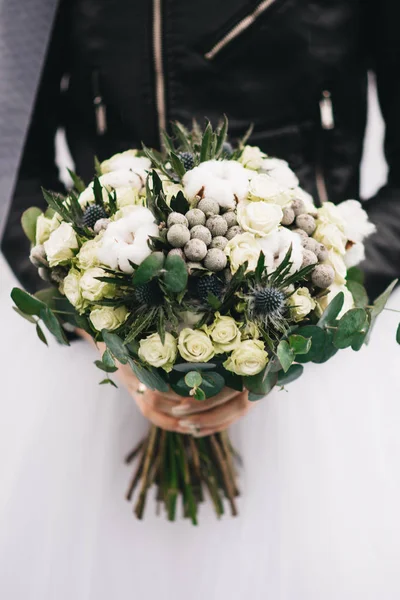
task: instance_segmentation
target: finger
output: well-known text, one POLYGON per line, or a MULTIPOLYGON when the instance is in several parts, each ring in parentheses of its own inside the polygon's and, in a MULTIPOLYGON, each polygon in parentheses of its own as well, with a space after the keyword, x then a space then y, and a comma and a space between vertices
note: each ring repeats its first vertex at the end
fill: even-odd
POLYGON ((230 401, 235 397, 240 395, 240 392, 225 389, 216 395, 203 401, 199 401, 192 398, 181 399, 181 403, 172 409, 172 414, 178 417, 204 412, 222 404, 230 401))
POLYGON ((155 425, 165 430, 170 431, 175 431, 185 433, 182 427, 180 427, 176 418, 166 415, 153 409, 141 396, 140 396, 136 398, 136 402, 143 415, 155 425))
POLYGON ((156 393, 148 389, 142 396, 144 400, 153 410, 164 413, 168 415, 173 415, 173 408, 176 407, 176 401, 170 400, 162 394, 156 393))
POLYGON ((235 417, 235 418, 229 420, 223 423, 216 427, 212 428, 200 429, 192 433, 192 436, 196 438, 200 438, 208 436, 224 431, 234 424, 237 421, 239 417, 235 417))
POLYGON ((203 413, 198 413, 188 417, 179 420, 178 423, 182 428, 186 428, 188 433, 204 429, 211 429, 219 426, 235 417, 238 418, 242 416, 249 410, 248 392, 243 392, 229 401, 222 404, 203 413))

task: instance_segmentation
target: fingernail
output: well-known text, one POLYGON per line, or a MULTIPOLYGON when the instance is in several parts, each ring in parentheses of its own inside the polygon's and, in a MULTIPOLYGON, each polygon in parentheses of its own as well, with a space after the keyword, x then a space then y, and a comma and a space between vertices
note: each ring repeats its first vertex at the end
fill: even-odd
POLYGON ((183 419, 178 421, 178 425, 181 427, 188 428, 191 430, 196 428, 196 426, 192 421, 183 419))
POLYGON ((173 415, 174 415, 178 416, 183 415, 189 412, 191 408, 191 405, 189 404, 179 404, 181 405, 174 406, 171 411, 173 415))

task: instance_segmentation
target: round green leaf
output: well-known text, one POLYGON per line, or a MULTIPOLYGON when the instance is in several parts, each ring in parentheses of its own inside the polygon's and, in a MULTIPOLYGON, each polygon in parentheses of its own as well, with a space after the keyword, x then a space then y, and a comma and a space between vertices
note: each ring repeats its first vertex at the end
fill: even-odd
POLYGON ((187 287, 188 275, 186 264, 180 256, 174 255, 169 255, 165 262, 164 283, 167 290, 173 293, 177 293, 182 292, 187 287))
POLYGON ((321 347, 317 357, 313 359, 313 362, 317 364, 321 364, 328 361, 339 351, 333 344, 333 335, 332 330, 325 330, 325 334, 324 343, 321 347))
POLYGON ((202 382, 201 386, 207 398, 213 397, 217 394, 223 389, 225 385, 225 381, 223 376, 216 372, 212 371, 208 371, 203 374, 202 378, 202 382))
POLYGON ((364 307, 368 305, 368 296, 366 291, 364 287, 356 281, 350 280, 346 282, 346 286, 352 294, 354 301, 356 307, 364 307))
POLYGON ((295 334, 290 336, 289 337, 289 343, 290 347, 296 355, 299 354, 307 354, 311 347, 311 339, 295 334))
POLYGON ((42 302, 26 292, 18 288, 13 288, 11 293, 11 297, 14 302, 19 309, 24 313, 30 315, 35 315, 39 316, 40 312, 46 305, 42 302))
POLYGON ((318 326, 322 327, 326 325, 332 325, 336 320, 339 314, 343 307, 344 301, 344 292, 339 292, 328 305, 318 322, 318 326))
POLYGON ((342 349, 351 346, 354 336, 362 332, 367 324, 367 315, 364 309, 360 308, 354 308, 345 313, 339 322, 337 329, 335 333, 333 342, 336 348, 342 349))
POLYGON ((249 397, 251 401, 259 399, 266 396, 273 388, 276 384, 278 379, 278 373, 276 372, 267 371, 265 368, 262 372, 254 376, 248 377, 244 377, 243 380, 245 388, 250 392, 249 397))
POLYGON ((281 365, 284 371, 287 372, 294 360, 295 355, 294 350, 290 347, 288 341, 282 340, 279 344, 277 348, 277 355, 281 365))
POLYGON ((308 326, 301 327, 295 332, 304 337, 311 339, 311 347, 308 353, 296 356, 296 361, 303 364, 309 362, 314 362, 318 361, 324 351, 326 345, 327 337, 327 332, 323 329, 317 326, 311 325, 306 325, 308 326))
POLYGON ((191 388, 198 387, 202 384, 202 377, 200 373, 195 371, 191 371, 185 375, 184 379, 187 386, 191 388))
POLYGON ((21 223, 23 230, 25 234, 32 244, 36 244, 36 223, 38 218, 43 212, 40 208, 36 207, 30 207, 23 213, 21 219, 21 223))
POLYGON ((150 281, 159 274, 164 265, 165 258, 163 252, 154 252, 149 256, 139 265, 134 274, 132 280, 133 285, 137 286, 142 285, 150 281))
POLYGON ((281 371, 278 375, 278 385, 283 386, 288 384, 294 381, 299 378, 302 374, 304 370, 303 366, 299 364, 293 364, 286 373, 281 371))

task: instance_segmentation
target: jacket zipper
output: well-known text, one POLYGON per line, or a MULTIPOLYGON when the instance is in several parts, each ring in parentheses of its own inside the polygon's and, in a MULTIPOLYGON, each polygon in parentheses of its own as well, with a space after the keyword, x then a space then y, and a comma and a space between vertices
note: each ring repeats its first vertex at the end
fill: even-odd
POLYGON ((320 204, 327 202, 329 198, 328 195, 326 181, 323 166, 323 141, 322 137, 323 131, 332 130, 335 126, 331 94, 328 90, 324 90, 319 103, 320 113, 320 123, 322 131, 319 132, 318 140, 317 157, 315 173, 317 194, 318 194, 320 204))
POLYGON ((256 6, 253 12, 245 17, 238 23, 218 42, 204 55, 207 60, 213 60, 218 53, 253 24, 276 0, 264 0, 256 6))
POLYGON ((92 77, 93 91, 94 93, 93 102, 95 114, 96 126, 96 131, 99 136, 103 136, 107 130, 107 126, 106 107, 103 100, 100 90, 99 75, 98 71, 94 71, 92 77))
POLYGON ((162 131, 166 129, 166 112, 165 89, 165 80, 162 55, 163 54, 162 37, 162 0, 153 0, 153 52, 155 75, 155 96, 160 142, 160 148, 162 145, 162 131))

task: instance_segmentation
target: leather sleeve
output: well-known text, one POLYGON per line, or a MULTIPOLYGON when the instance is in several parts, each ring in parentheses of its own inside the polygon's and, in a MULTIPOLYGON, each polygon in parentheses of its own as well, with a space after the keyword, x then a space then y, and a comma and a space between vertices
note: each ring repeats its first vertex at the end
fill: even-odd
POLYGON ((382 0, 378 2, 369 2, 370 8, 366 40, 371 60, 371 64, 376 76, 379 100, 386 127, 385 138, 385 154, 389 169, 387 185, 382 188, 375 197, 366 202, 366 209, 371 219, 377 226, 377 232, 366 241, 366 261, 361 265, 366 275, 366 287, 372 299, 382 292, 393 279, 400 277, 400 37, 398 27, 400 19, 400 4, 395 0, 382 0))
MULTIPOLYGON (((44 282, 38 277, 36 269, 32 266, 29 260, 30 245, 23 232, 20 222, 22 213, 32 205, 45 209, 45 203, 41 191, 41 187, 63 192, 62 185, 58 178, 58 170, 55 163, 55 134, 62 121, 62 94, 60 88, 61 80, 67 69, 66 28, 65 13, 60 7, 54 26, 43 70, 21 161, 11 204, 1 243, 1 249, 7 261, 22 285, 31 293, 42 287, 44 282)), ((28 51, 23 46, 21 51, 28 51)))

